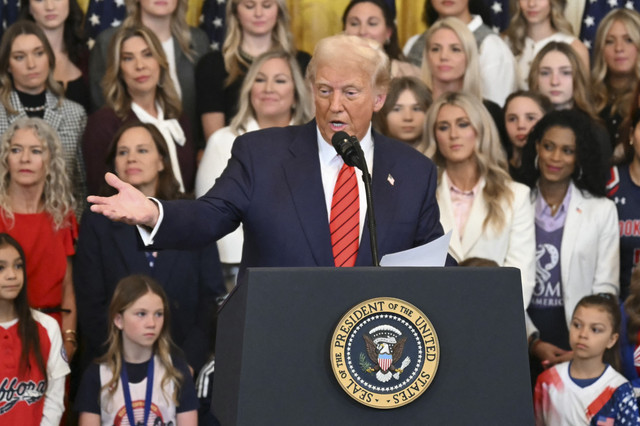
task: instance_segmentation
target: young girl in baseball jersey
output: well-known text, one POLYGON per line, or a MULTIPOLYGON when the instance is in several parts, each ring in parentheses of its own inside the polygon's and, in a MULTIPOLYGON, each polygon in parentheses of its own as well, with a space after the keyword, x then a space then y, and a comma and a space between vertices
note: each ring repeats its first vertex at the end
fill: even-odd
POLYGON ((94 425, 159 425, 196 426, 198 403, 192 378, 186 362, 171 351, 173 345, 169 333, 169 315, 167 298, 161 286, 151 278, 143 275, 132 275, 121 280, 116 287, 109 309, 109 332, 107 353, 97 363, 90 366, 85 373, 76 400, 76 408, 80 413, 79 422, 81 426, 94 425))
POLYGON ((65 376, 70 372, 64 352, 60 330, 57 321, 46 314, 30 309, 27 300, 25 256, 21 247, 9 234, 0 233, 0 424, 29 426, 46 425, 58 425, 64 410, 64 392, 65 376))
POLYGON ((572 361, 558 364, 542 373, 538 378, 534 395, 534 407, 536 418, 536 425, 640 425, 640 420, 637 403, 631 386, 627 380, 611 366, 617 364, 620 321, 620 313, 616 298, 609 294, 589 295, 581 299, 575 309, 570 323, 569 338, 573 356, 572 361))

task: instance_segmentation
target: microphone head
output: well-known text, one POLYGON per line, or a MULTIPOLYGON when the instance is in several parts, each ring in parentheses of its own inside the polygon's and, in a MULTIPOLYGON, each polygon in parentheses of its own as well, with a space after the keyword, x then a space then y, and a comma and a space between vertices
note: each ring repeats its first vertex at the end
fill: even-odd
POLYGON ((344 151, 344 148, 342 148, 345 144, 349 143, 350 139, 350 137, 347 133, 343 131, 339 131, 334 134, 332 138, 332 144, 338 153, 339 155, 343 155, 344 151))

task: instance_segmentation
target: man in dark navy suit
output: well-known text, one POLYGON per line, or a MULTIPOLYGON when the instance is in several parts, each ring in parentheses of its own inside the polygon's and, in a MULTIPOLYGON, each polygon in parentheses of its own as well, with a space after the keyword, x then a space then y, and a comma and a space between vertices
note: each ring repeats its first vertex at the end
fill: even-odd
MULTIPOLYGON (((320 40, 306 74, 312 88, 316 111, 316 119, 305 125, 268 129, 245 134, 235 141, 231 158, 225 171, 208 193, 198 200, 162 202, 152 201, 113 175, 107 175, 107 182, 118 190, 120 194, 107 198, 91 196, 92 210, 113 219, 142 226, 150 232, 142 232, 145 243, 161 248, 192 248, 204 245, 229 233, 242 223, 244 228, 244 243, 240 276, 246 267, 335 266, 334 249, 330 228, 334 189, 344 162, 331 145, 332 136, 339 130, 356 136, 361 143, 372 177, 372 189, 378 233, 378 248, 381 255, 415 247, 443 235, 435 193, 437 182, 436 169, 432 162, 412 148, 372 131, 371 124, 372 114, 383 106, 390 77, 388 58, 376 42, 352 36, 340 35, 320 40)), ((355 251, 352 264, 363 266, 372 264, 370 238, 366 226, 366 204, 363 183, 357 178, 358 208, 352 217, 356 217, 355 251)))

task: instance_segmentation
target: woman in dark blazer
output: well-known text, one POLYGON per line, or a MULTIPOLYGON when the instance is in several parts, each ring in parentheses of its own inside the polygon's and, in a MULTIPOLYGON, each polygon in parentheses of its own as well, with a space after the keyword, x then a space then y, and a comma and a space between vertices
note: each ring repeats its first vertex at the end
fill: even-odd
MULTIPOLYGON (((136 227, 111 221, 88 210, 83 217, 77 246, 74 275, 81 335, 85 345, 84 364, 101 354, 107 335, 108 307, 116 285, 120 279, 131 274, 142 273, 155 278, 163 287, 169 297, 171 312, 171 333, 175 343, 184 351, 189 365, 196 371, 203 365, 212 348, 215 330, 211 329, 211 321, 216 309, 216 298, 225 294, 216 243, 199 250, 165 250, 157 252, 140 251, 136 227)), ((111 171, 149 196, 165 199, 174 199, 182 197, 175 179, 164 138, 152 123, 129 122, 120 128, 108 153, 107 161, 111 171)))

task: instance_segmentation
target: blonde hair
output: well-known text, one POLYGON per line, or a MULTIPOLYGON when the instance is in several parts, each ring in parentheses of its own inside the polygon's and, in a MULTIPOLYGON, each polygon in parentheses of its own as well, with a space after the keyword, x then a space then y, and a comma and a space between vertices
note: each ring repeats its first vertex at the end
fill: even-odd
POLYGON ((561 42, 551 41, 541 49, 532 61, 528 81, 529 87, 531 91, 540 91, 539 86, 540 65, 545 56, 552 51, 556 51, 562 53, 569 60, 572 70, 573 96, 574 106, 586 113, 594 120, 601 121, 594 107, 589 85, 588 72, 575 51, 569 44, 561 42))
POLYGON ((129 39, 135 37, 141 37, 146 43, 151 51, 153 58, 158 62, 160 69, 160 75, 156 90, 155 99, 162 108, 165 118, 180 118, 182 109, 181 102, 169 73, 169 65, 161 45, 157 37, 149 28, 142 26, 122 26, 115 33, 109 45, 107 67, 102 83, 106 104, 114 110, 117 116, 123 119, 129 113, 132 100, 121 72, 120 62, 121 64, 122 45, 129 39))
POLYGON ((428 63, 428 52, 431 40, 436 32, 442 29, 447 29, 454 32, 462 45, 466 60, 466 68, 463 79, 463 91, 470 93, 477 97, 478 99, 482 99, 482 86, 480 73, 478 47, 472 32, 468 28, 461 20, 453 17, 448 17, 439 20, 430 27, 425 36, 425 49, 423 53, 422 70, 422 79, 430 90, 433 91, 433 76, 428 63))
MULTIPOLYGON (((170 28, 172 36, 176 38, 182 52, 184 52, 188 59, 193 63, 197 58, 196 53, 191 46, 191 35, 189 27, 187 23, 186 15, 188 7, 188 0, 177 0, 177 5, 171 17, 170 28)), ((140 0, 126 0, 127 17, 122 26, 142 26, 142 11, 140 5, 140 0)))
MULTIPOLYGON (((603 52, 607 36, 612 26, 616 22, 620 22, 625 26, 632 41, 638 51, 634 72, 633 81, 636 82, 640 80, 640 14, 634 10, 623 8, 619 9, 614 9, 605 16, 600 23, 597 30, 593 54, 594 62, 591 76, 592 92, 594 94, 595 106, 596 111, 600 112, 606 107, 610 100, 614 90, 608 83, 608 67, 603 52)), ((612 106, 611 114, 618 113, 623 116, 628 113, 633 97, 633 91, 626 87, 617 94, 615 102, 612 106)))
MULTIPOLYGON (((527 31, 528 23, 523 13, 518 0, 512 0, 509 7, 513 12, 512 18, 506 33, 511 46, 511 50, 516 57, 523 52, 527 31)), ((566 0, 549 0, 550 8, 549 19, 552 28, 558 32, 570 35, 574 34, 572 26, 566 18, 564 14, 566 4, 566 0)))
POLYGON ((149 293, 157 295, 162 299, 164 322, 158 337, 153 344, 153 354, 157 356, 165 370, 161 383, 162 392, 165 399, 170 400, 177 405, 179 389, 183 381, 183 374, 173 365, 170 354, 173 345, 170 335, 170 315, 167 297, 162 287, 151 277, 140 274, 127 276, 119 281, 114 292, 109 308, 109 317, 107 345, 107 352, 98 361, 108 367, 112 375, 111 380, 101 387, 101 403, 106 405, 116 392, 120 379, 120 374, 123 367, 123 356, 124 352, 122 338, 122 331, 114 323, 117 316, 122 314, 140 298, 149 293), (172 395, 167 396, 164 391, 169 382, 174 382, 174 391, 172 395))
POLYGON ((250 118, 256 118, 257 115, 251 103, 251 91, 258 73, 263 64, 269 60, 274 59, 283 59, 288 65, 291 72, 295 95, 291 111, 292 115, 292 123, 296 125, 305 123, 312 115, 310 99, 306 83, 300 71, 295 57, 284 51, 271 51, 263 54, 256 58, 250 67, 241 89, 239 97, 239 104, 238 113, 235 115, 230 124, 230 130, 237 135, 246 131, 246 124, 250 118))
POLYGON ((308 65, 306 73, 306 79, 312 86, 315 81, 317 70, 320 64, 335 64, 338 53, 343 57, 337 61, 349 61, 355 62, 372 77, 371 81, 374 88, 380 92, 386 94, 388 89, 391 78, 390 73, 390 61, 380 44, 373 40, 352 35, 340 34, 321 39, 316 45, 312 58, 308 65))
POLYGON ((49 66, 47 79, 45 83, 46 89, 53 93, 58 99, 58 107, 62 103, 64 92, 62 86, 54 79, 55 60, 55 56, 48 40, 43 31, 35 22, 26 20, 20 20, 10 26, 3 34, 0 44, 0 101, 9 114, 18 114, 11 104, 11 94, 14 89, 13 81, 9 72, 9 67, 12 47, 14 42, 18 36, 25 35, 35 35, 41 42, 48 59, 49 66))
POLYGON ((68 216, 73 211, 74 203, 70 181, 67 174, 60 140, 56 131, 43 119, 35 117, 21 117, 12 123, 2 137, 0 148, 0 207, 2 211, 2 219, 12 228, 15 220, 10 201, 8 191, 11 179, 8 162, 8 157, 10 153, 11 144, 17 130, 22 129, 31 129, 42 144, 46 159, 45 163, 46 171, 45 182, 41 198, 44 204, 44 209, 53 219, 54 229, 58 230, 69 225, 68 216))
MULTIPOLYGON (((248 69, 250 65, 250 61, 241 54, 241 47, 243 34, 241 25, 237 16, 237 9, 242 0, 227 0, 226 13, 226 21, 227 29, 224 44, 223 42, 222 53, 224 60, 225 68, 229 75, 225 82, 225 86, 232 84, 237 78, 245 74, 244 69, 248 69)), ((290 19, 286 3, 286 0, 273 0, 278 8, 278 14, 275 26, 272 31, 271 37, 272 41, 272 49, 283 50, 290 54, 295 55, 296 51, 292 34, 290 30, 290 19)))
POLYGON ((497 233, 501 231, 506 224, 506 213, 502 206, 502 202, 512 203, 514 194, 509 186, 511 179, 507 171, 508 165, 506 156, 501 146, 500 138, 496 127, 490 115, 480 100, 474 96, 463 92, 449 92, 444 94, 434 102, 427 112, 422 144, 418 147, 425 155, 433 160, 438 167, 440 180, 443 172, 446 168, 446 160, 439 150, 435 134, 435 129, 439 112, 444 105, 456 106, 464 110, 477 134, 477 140, 475 146, 475 158, 480 176, 484 178, 483 196, 487 204, 487 214, 483 223, 483 229, 490 225, 497 233))

